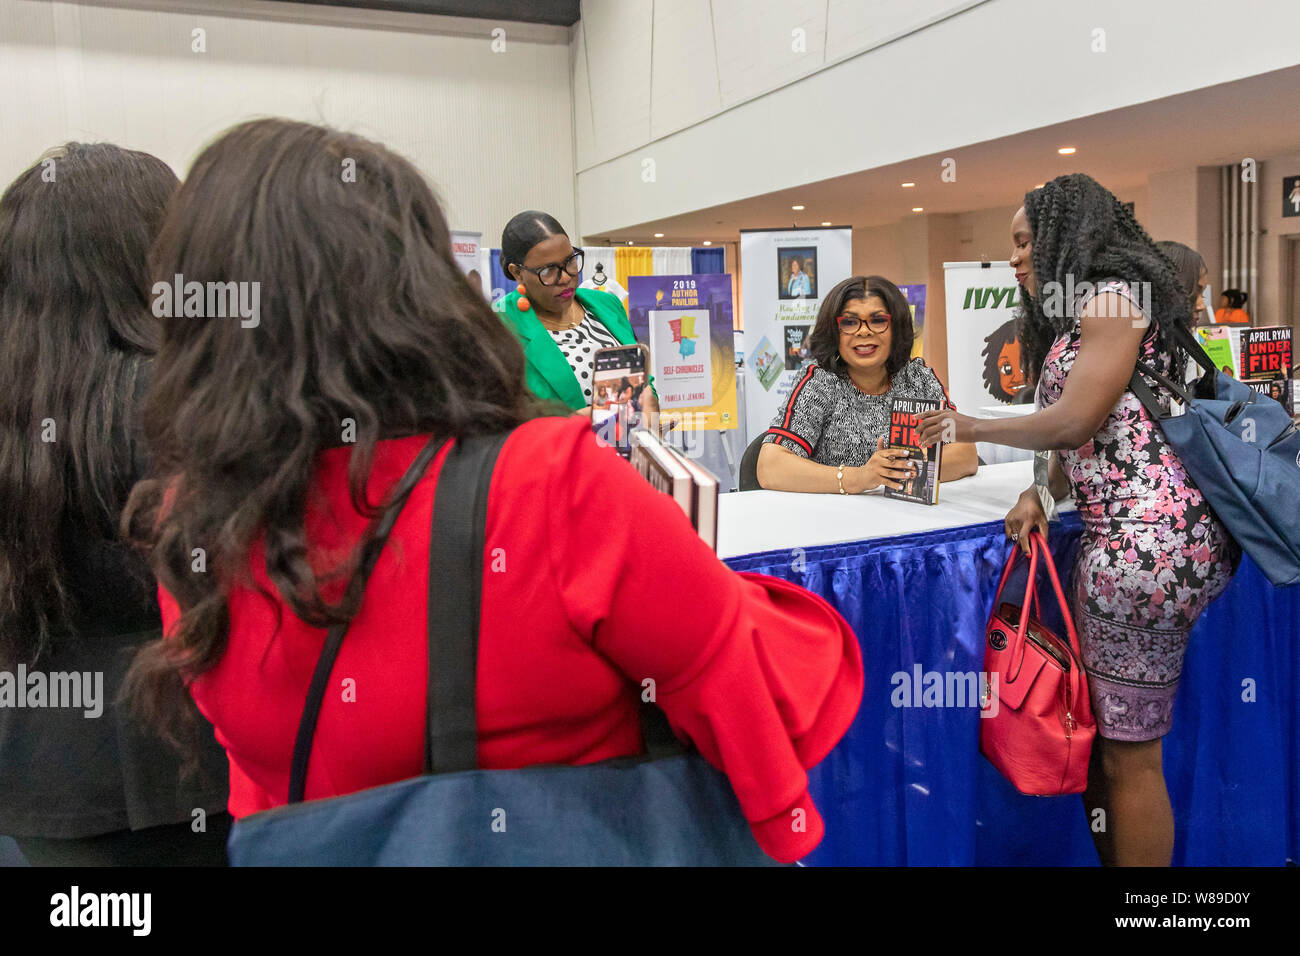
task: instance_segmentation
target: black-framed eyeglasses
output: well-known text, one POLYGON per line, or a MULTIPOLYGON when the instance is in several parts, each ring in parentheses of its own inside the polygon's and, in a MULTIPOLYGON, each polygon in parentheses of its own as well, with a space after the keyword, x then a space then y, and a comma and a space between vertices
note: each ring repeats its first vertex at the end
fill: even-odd
POLYGON ((882 312, 877 312, 864 319, 855 315, 846 313, 838 316, 836 320, 839 331, 843 334, 850 335, 856 334, 864 324, 873 332, 882 333, 889 329, 893 320, 889 314, 882 312))
POLYGON ((537 276, 542 285, 547 286, 555 284, 559 279, 561 270, 574 277, 581 274, 584 261, 584 249, 575 249, 573 253, 562 262, 545 265, 539 268, 531 268, 519 263, 520 268, 533 273, 537 276))

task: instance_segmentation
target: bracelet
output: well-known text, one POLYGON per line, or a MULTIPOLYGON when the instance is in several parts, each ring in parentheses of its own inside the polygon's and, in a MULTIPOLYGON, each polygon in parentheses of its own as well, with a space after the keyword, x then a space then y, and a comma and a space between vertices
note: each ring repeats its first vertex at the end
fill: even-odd
POLYGON ((842 462, 838 467, 836 476, 840 494, 848 494, 843 487, 842 482, 844 471, 844 466, 842 462))

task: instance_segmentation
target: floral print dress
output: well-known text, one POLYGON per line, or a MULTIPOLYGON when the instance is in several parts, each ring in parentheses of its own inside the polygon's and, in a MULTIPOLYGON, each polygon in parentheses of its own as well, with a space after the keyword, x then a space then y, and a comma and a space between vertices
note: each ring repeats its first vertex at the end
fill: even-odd
MULTIPOLYGON (((1202 610, 1225 589, 1240 559, 1240 549, 1213 512, 1156 424, 1133 393, 1126 390, 1092 439, 1082 447, 1057 453, 1085 528, 1074 573, 1071 601, 1099 733, 1110 740, 1145 741, 1162 737, 1171 728, 1173 704, 1191 628, 1202 610)), ((1036 396, 1039 410, 1057 402, 1079 351, 1081 328, 1077 317, 1073 329, 1055 340, 1044 361, 1036 396)), ((1073 315, 1078 316, 1096 294, 1113 291, 1140 308, 1127 283, 1110 280, 1076 299, 1073 315)), ((1163 373, 1170 373, 1170 357, 1156 350, 1154 324, 1140 346, 1142 361, 1163 373)), ((1160 396, 1167 410, 1168 395, 1160 396)))

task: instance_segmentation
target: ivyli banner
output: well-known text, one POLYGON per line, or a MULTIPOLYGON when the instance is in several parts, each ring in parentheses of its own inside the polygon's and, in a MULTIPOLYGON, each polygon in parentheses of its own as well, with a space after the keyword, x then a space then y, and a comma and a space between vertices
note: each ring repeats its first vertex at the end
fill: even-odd
MULTIPOLYGON (((990 407, 1012 404, 1026 386, 1020 360, 1020 343, 1016 335, 1014 313, 1020 303, 1018 286, 1010 263, 955 262, 944 264, 945 274, 949 397, 960 412, 977 417, 991 417, 990 407)), ((987 463, 1033 457, 1031 452, 1018 453, 1003 447, 977 443, 978 455, 987 463)))
POLYGON ((809 342, 821 300, 836 284, 852 275, 851 226, 819 228, 794 228, 779 230, 741 230, 740 249, 744 314, 746 420, 747 442, 766 430, 795 384, 798 368, 810 359, 809 342))
POLYGON ((628 279, 628 317, 638 340, 648 343, 660 408, 679 417, 682 430, 725 430, 738 428, 733 328, 734 324, 730 274, 703 275, 633 276, 628 279))

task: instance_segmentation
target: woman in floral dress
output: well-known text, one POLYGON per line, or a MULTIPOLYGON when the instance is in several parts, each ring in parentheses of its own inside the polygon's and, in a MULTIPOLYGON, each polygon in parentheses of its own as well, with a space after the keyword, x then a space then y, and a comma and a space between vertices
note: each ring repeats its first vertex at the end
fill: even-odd
MULTIPOLYGON (((1138 360, 1181 382, 1187 359, 1170 337, 1175 323, 1188 323, 1190 305, 1171 264, 1118 200, 1090 177, 1076 174, 1059 178, 1027 194, 1012 222, 1014 267, 1026 308, 1025 332, 1029 354, 1045 356, 1037 375, 1036 414, 1012 420, 974 420, 946 410, 929 415, 922 439, 988 441, 1037 450, 1052 450, 1051 481, 1055 497, 1072 496, 1085 525, 1070 596, 1098 729, 1084 802, 1091 824, 1104 809, 1104 829, 1091 828, 1102 863, 1109 865, 1168 865, 1172 858, 1174 822, 1162 768, 1161 738, 1170 730, 1174 698, 1192 625, 1203 610, 1227 586, 1241 553, 1145 409, 1127 387, 1138 360)), ((1026 550, 1031 529, 1047 530, 1039 493, 1031 486, 1006 517, 1006 534, 1026 550)))

